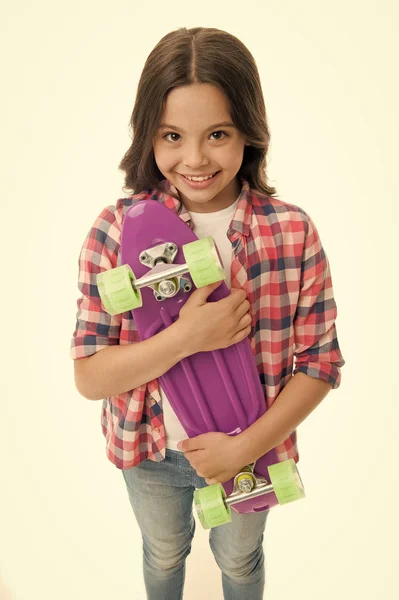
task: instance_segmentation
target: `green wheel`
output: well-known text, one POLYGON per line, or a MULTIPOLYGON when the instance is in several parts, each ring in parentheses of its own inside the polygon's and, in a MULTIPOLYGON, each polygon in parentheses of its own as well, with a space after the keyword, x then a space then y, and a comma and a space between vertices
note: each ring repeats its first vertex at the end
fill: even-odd
POLYGON ((268 470, 273 488, 279 503, 280 504, 285 504, 302 498, 305 496, 303 484, 301 479, 294 459, 291 459, 269 466, 268 470))
POLYGON ((231 522, 231 511, 230 507, 225 505, 224 500, 226 498, 226 494, 222 484, 218 483, 204 488, 199 489, 194 492, 194 499, 196 511, 200 521, 204 529, 207 529, 231 522))
POLYGON ((142 299, 140 290, 135 289, 134 285, 135 277, 130 265, 125 264, 121 266, 98 274, 97 277, 97 285, 101 300, 108 314, 113 315, 119 314, 142 306, 142 299))
POLYGON ((225 273, 219 259, 213 238, 210 236, 189 243, 182 246, 183 253, 191 276, 196 287, 199 288, 226 279, 225 273))

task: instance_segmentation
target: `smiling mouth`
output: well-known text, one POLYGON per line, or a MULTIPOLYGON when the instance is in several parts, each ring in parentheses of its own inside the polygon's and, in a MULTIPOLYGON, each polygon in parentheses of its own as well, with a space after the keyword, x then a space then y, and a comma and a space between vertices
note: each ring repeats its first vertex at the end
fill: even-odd
MULTIPOLYGON (((200 178, 206 180, 206 179, 210 179, 217 175, 220 171, 217 171, 213 173, 208 175, 204 175, 190 176, 183 174, 179 174, 182 176, 187 179, 193 180, 191 179, 194 178, 200 178)), ((195 183, 195 180, 194 181, 195 183)))

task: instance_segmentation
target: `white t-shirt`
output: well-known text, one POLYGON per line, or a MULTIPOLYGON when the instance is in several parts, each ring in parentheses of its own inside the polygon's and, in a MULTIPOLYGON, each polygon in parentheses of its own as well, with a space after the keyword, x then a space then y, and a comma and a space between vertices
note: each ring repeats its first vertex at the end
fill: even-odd
MULTIPOLYGON (((226 276, 225 282, 229 289, 231 288, 231 278, 230 273, 232 258, 232 246, 227 236, 227 232, 237 206, 239 198, 238 197, 234 204, 226 208, 216 212, 210 213, 198 213, 190 211, 191 218, 194 225, 194 233, 200 238, 211 236, 214 238, 216 245, 221 256, 222 262, 226 276)), ((187 435, 171 406, 161 386, 159 385, 163 412, 166 437, 166 448, 178 451, 177 444, 180 440, 187 438, 187 435)))

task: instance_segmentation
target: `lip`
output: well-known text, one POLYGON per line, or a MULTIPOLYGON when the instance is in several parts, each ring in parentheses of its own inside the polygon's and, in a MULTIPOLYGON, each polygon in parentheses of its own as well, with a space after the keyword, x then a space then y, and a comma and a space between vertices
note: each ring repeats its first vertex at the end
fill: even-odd
POLYGON ((208 187, 212 185, 218 178, 221 172, 221 171, 217 172, 216 171, 216 175, 210 179, 203 182, 194 182, 190 181, 183 176, 183 175, 179 173, 179 175, 184 183, 188 186, 193 189, 203 189, 208 187))
POLYGON ((184 176, 187 177, 207 177, 214 174, 215 173, 217 173, 217 171, 215 172, 211 172, 207 174, 179 174, 184 176))

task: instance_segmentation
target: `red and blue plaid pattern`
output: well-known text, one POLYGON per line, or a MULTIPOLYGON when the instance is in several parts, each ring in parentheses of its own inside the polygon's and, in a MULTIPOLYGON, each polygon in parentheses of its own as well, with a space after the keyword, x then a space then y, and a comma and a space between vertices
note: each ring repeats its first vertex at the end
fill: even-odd
MULTIPOLYGON (((249 336, 268 408, 289 380, 298 371, 327 382, 335 389, 341 384, 341 368, 345 363, 339 348, 335 322, 337 314, 328 259, 323 249, 315 224, 303 209, 251 189, 247 181, 241 178, 242 189, 236 211, 227 233, 232 245, 231 286, 244 289, 251 305, 252 331, 249 336)), ((153 189, 122 199, 104 209, 96 219, 83 244, 79 258, 78 286, 81 294, 77 302, 77 320, 71 343, 71 359, 81 359, 114 344, 128 344, 140 341, 131 312, 111 316, 106 313, 100 299, 96 283, 96 274, 120 265, 120 239, 123 216, 134 201, 149 199, 158 200, 177 213, 191 227, 190 212, 167 192, 176 189, 165 179, 165 192, 153 189)), ((158 383, 156 379, 133 390, 103 400, 101 419, 102 430, 106 440, 106 455, 118 469, 128 469, 147 459, 161 462, 165 457, 165 435, 158 383)), ((276 449, 279 462, 290 458, 299 461, 296 430, 276 449)))

